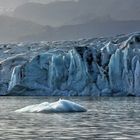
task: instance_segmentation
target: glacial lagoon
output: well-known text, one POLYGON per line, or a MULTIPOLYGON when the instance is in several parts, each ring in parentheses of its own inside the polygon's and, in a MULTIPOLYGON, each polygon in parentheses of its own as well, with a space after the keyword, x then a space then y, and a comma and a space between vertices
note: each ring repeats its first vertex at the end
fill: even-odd
POLYGON ((36 140, 57 139, 90 139, 99 140, 103 139, 110 140, 124 139, 129 140, 136 139, 140 139, 140 98, 138 97, 78 97, 64 97, 64 98, 72 101, 78 103, 88 109, 88 112, 76 113, 15 113, 15 110, 19 109, 26 106, 33 104, 39 104, 43 102, 52 102, 57 101, 60 97, 48 97, 30 96, 32 97, 26 96, 18 96, 12 97, 8 96, 2 97, 1 95, 0 100, 0 139, 6 140, 10 139, 11 140, 19 140, 32 139, 36 140))

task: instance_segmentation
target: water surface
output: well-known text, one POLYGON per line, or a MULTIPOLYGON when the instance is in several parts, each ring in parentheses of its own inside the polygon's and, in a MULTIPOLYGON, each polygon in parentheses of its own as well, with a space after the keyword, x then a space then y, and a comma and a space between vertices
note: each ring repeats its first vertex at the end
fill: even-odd
POLYGON ((105 97, 98 98, 86 97, 71 97, 65 98, 80 104, 87 108, 89 112, 77 113, 61 113, 57 114, 55 113, 49 114, 19 113, 15 113, 14 111, 25 106, 38 103, 47 102, 45 101, 51 102, 55 101, 59 99, 59 97, 0 97, 0 139, 6 140, 10 139, 15 140, 23 140, 27 139, 31 140, 32 139, 36 140, 57 139, 95 139, 93 140, 100 139, 112 140, 123 139, 129 140, 136 139, 140 139, 140 98, 130 97, 111 97, 113 98, 105 97))

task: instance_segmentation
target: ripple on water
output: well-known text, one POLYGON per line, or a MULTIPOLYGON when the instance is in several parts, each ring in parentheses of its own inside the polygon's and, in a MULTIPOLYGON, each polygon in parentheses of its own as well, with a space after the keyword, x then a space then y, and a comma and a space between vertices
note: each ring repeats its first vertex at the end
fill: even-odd
POLYGON ((0 139, 5 139, 5 140, 9 139, 18 140, 32 139, 39 140, 46 140, 46 138, 51 139, 73 139, 77 138, 78 139, 109 139, 120 140, 124 139, 125 140, 140 139, 140 106, 139 101, 140 103, 140 98, 130 98, 132 97, 126 98, 94 98, 92 99, 88 97, 80 98, 81 97, 69 98, 69 99, 75 102, 79 103, 89 110, 88 112, 80 113, 72 114, 74 113, 54 114, 42 114, 14 113, 14 110, 18 109, 31 104, 41 103, 46 101, 50 102, 58 100, 58 97, 1 97, 0 108, 1 112, 0 117, 0 139))

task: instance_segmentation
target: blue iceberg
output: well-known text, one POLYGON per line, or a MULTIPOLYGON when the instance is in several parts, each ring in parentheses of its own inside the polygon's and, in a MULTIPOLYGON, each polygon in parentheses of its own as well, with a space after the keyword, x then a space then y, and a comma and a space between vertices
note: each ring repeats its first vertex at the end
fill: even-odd
POLYGON ((21 109, 15 111, 15 112, 22 113, 59 113, 74 112, 85 112, 87 111, 84 107, 80 105, 75 103, 68 100, 59 99, 58 101, 52 103, 46 102, 40 104, 32 105, 25 107, 21 109))

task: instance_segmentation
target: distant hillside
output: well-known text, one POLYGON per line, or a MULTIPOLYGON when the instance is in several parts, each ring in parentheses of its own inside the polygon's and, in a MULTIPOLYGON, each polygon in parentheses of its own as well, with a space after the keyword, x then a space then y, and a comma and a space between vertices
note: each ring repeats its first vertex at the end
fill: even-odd
POLYGON ((26 20, 30 20, 39 24, 45 25, 56 26, 69 25, 73 24, 89 22, 89 21, 99 17, 102 17, 108 15, 114 19, 123 20, 140 20, 140 0, 90 0, 81 0, 77 1, 56 1, 48 4, 34 3, 27 3, 17 7, 13 13, 13 16, 21 18, 26 20))
POLYGON ((55 1, 47 4, 35 3, 27 2, 17 7, 12 13, 8 14, 12 17, 4 16, 0 16, 0 41, 8 41, 6 42, 15 41, 29 41, 52 40, 69 40, 74 39, 91 37, 108 36, 112 36, 118 34, 133 32, 140 30, 140 0, 90 0, 68 1, 55 1))
POLYGON ((1 15, 0 18, 0 42, 9 42, 13 40, 15 40, 21 36, 25 36, 31 34, 38 33, 36 32, 42 31, 42 26, 34 23, 30 21, 27 21, 16 18, 5 16, 1 15))
POLYGON ((33 3, 27 3, 16 8, 14 12, 13 11, 13 16, 27 20, 30 20, 39 24, 45 25, 58 26, 62 25, 66 22, 70 20, 72 20, 73 16, 77 13, 76 8, 77 7, 76 2, 69 1, 67 2, 55 2, 47 4, 33 3))
POLYGON ((36 34, 31 35, 22 37, 17 40, 22 41, 37 41, 46 40, 50 41, 55 40, 69 40, 82 38, 95 37, 105 36, 109 36, 126 33, 135 32, 140 31, 140 21, 117 21, 107 18, 103 18, 105 19, 97 19, 87 23, 74 25, 68 25, 57 28, 47 27, 43 31, 36 34))

